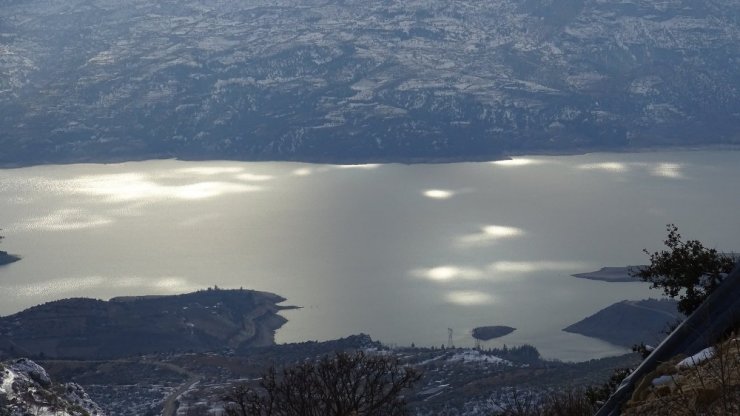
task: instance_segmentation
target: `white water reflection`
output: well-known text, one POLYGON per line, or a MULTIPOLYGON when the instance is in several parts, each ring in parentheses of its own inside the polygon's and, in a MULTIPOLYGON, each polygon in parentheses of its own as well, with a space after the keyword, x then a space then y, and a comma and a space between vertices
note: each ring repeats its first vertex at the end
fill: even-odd
POLYGON ((172 185, 162 184, 152 180, 147 175, 136 173, 118 174, 80 177, 61 184, 61 187, 69 187, 72 192, 94 196, 104 197, 113 202, 146 201, 156 201, 170 199, 195 200, 211 198, 228 194, 259 191, 264 189, 260 186, 237 183, 209 181, 210 182, 199 182, 181 185, 172 185))
POLYGON ((8 287, 2 287, 3 291, 11 291, 17 295, 26 297, 51 296, 57 296, 80 291, 102 285, 106 280, 102 277, 97 276, 95 277, 84 277, 66 278, 37 282, 25 285, 12 286, 8 287))
POLYGON ((67 208, 69 209, 61 209, 47 215, 31 218, 14 228, 31 230, 62 231, 77 230, 108 225, 114 221, 110 218, 91 213, 84 210, 67 208))
POLYGON ((685 178, 681 170, 682 168, 681 164, 671 163, 660 163, 656 166, 653 166, 650 170, 652 175, 655 176, 674 179, 680 179, 685 178))
POLYGON ((446 294, 445 299, 447 302, 459 305, 470 306, 489 304, 493 302, 494 298, 489 294, 484 292, 471 290, 464 290, 462 291, 453 291, 446 294))
POLYGON ((274 175, 270 175, 247 173, 244 173, 236 175, 236 178, 240 180, 247 181, 261 182, 266 181, 273 179, 274 179, 274 175))
POLYGON ((462 279, 465 280, 474 280, 482 278, 484 274, 482 271, 474 268, 448 265, 429 268, 421 268, 412 270, 410 274, 415 277, 442 282, 462 279))
POLYGON ((599 170, 614 173, 618 173, 627 172, 629 169, 628 165, 624 163, 614 162, 600 162, 602 163, 597 163, 583 164, 578 166, 579 169, 588 170, 599 170))
POLYGON ((544 161, 540 160, 524 158, 518 158, 514 159, 506 160, 494 161, 490 163, 497 166, 508 167, 518 167, 544 163, 544 161))
POLYGON ((296 176, 307 176, 312 174, 313 172, 313 170, 309 168, 300 168, 292 171, 292 174, 296 176))
POLYGON ((456 245, 460 247, 481 246, 491 243, 497 240, 508 238, 518 237, 525 234, 524 230, 516 227, 497 225, 488 225, 481 227, 480 232, 461 236, 457 238, 456 245))
POLYGON ((610 173, 624 173, 638 171, 646 171, 652 176, 673 179, 683 179, 685 177, 682 171, 684 166, 678 163, 657 162, 657 163, 634 162, 630 163, 618 162, 601 162, 576 165, 577 169, 584 170, 598 170, 610 173))
POLYGON ((596 265, 584 262, 570 261, 497 261, 483 268, 453 265, 446 265, 428 268, 418 268, 410 271, 409 275, 415 277, 437 282, 443 282, 479 280, 485 279, 489 280, 502 281, 500 274, 504 273, 513 274, 521 274, 545 272, 565 272, 572 273, 583 270, 587 270, 596 267, 596 265))
POLYGON ((373 170, 378 168, 382 165, 378 164, 352 164, 350 165, 336 165, 334 166, 338 169, 350 169, 369 170, 373 170))
POLYGON ((427 198, 444 200, 452 198, 455 194, 455 192, 450 190, 438 189, 430 189, 423 192, 423 195, 427 197, 427 198))
POLYGON ((83 292, 103 287, 110 288, 129 288, 151 290, 160 293, 180 293, 199 289, 203 287, 191 283, 185 279, 178 277, 146 278, 142 277, 119 277, 107 278, 100 276, 89 276, 85 277, 64 278, 37 282, 23 285, 0 286, 0 290, 12 292, 19 296, 30 297, 60 298, 70 294, 83 292))
POLYGON ((239 173, 244 171, 244 167, 230 166, 200 166, 196 167, 183 168, 174 170, 174 172, 181 174, 188 175, 197 175, 210 176, 228 174, 232 174, 239 173))
POLYGON ((570 271, 574 272, 580 270, 585 270, 591 267, 588 263, 582 262, 556 261, 499 261, 491 264, 489 267, 490 271, 509 273, 527 273, 547 271, 570 271))

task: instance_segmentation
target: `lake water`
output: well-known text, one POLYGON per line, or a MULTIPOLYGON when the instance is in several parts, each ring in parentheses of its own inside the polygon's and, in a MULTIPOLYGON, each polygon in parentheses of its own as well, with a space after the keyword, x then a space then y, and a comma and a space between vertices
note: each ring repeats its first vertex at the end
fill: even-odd
POLYGON ((453 328, 455 345, 472 346, 471 328, 483 325, 506 325, 518 328, 514 333, 484 345, 533 343, 546 357, 581 360, 624 352, 622 348, 560 330, 616 301, 660 296, 642 283, 607 283, 577 279, 569 274, 611 266, 645 263, 641 248, 660 249, 667 223, 676 222, 685 236, 725 250, 737 250, 740 167, 739 152, 697 151, 520 158, 507 162, 430 165, 393 165, 338 166, 285 163, 151 161, 108 165, 46 166, 0 170, 0 226, 7 237, 1 248, 24 256, 22 261, 0 268, 0 315, 9 314, 38 303, 73 296, 108 298, 119 295, 177 293, 213 286, 256 289, 278 293, 304 309, 284 312, 289 321, 276 335, 279 342, 331 339, 363 332, 388 344, 440 345, 447 342, 447 328, 453 328))

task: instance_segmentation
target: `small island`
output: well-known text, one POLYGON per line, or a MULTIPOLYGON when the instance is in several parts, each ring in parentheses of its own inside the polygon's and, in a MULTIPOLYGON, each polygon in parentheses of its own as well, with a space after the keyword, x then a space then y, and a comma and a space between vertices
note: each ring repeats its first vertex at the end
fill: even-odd
POLYGON ((20 257, 13 255, 10 254, 4 251, 0 251, 0 266, 6 265, 20 260, 20 257))
POLYGON ((497 338, 502 337, 511 333, 517 329, 512 327, 506 326, 483 326, 474 328, 472 332, 472 336, 477 340, 486 341, 497 338))

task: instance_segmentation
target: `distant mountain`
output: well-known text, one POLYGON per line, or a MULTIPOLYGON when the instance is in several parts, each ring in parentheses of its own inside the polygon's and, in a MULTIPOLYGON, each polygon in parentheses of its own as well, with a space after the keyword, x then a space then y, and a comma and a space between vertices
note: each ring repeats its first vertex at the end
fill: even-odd
POLYGON ((110 0, 4 0, 0 24, 0 165, 58 162, 105 161, 169 157, 192 159, 296 160, 338 162, 385 161, 443 161, 499 158, 509 153, 628 149, 670 145, 736 144, 740 142, 740 10, 735 0, 653 2, 646 0, 611 2, 591 0, 505 0, 496 2, 313 0, 180 1, 110 0))
POLYGON ((276 305, 285 300, 275 294, 242 290, 209 290, 182 295, 113 298, 109 301, 82 298, 68 299, 47 303, 0 319, 0 354, 55 358, 108 359, 157 352, 202 352, 274 344, 274 331, 287 321, 276 312, 284 308, 276 305))
POLYGON ((630 347, 641 343, 656 345, 663 339, 669 326, 686 317, 677 311, 677 302, 666 299, 659 300, 655 299, 638 301, 622 301, 612 305, 562 330, 596 338, 615 344, 630 347))

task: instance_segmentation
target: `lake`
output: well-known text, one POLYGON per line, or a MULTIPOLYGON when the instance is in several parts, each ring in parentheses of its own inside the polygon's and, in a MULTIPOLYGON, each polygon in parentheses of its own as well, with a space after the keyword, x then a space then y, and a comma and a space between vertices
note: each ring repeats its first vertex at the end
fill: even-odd
POLYGON ((187 162, 168 160, 103 165, 83 164, 0 170, 0 225, 6 238, 1 249, 24 256, 22 261, 0 268, 0 314, 5 315, 42 302, 76 296, 107 298, 120 295, 179 293, 208 287, 245 288, 276 292, 304 309, 282 312, 290 320, 277 334, 278 342, 331 339, 363 332, 387 344, 428 346, 445 344, 451 327, 456 346, 472 346, 471 328, 486 325, 508 325, 518 330, 483 346, 534 344, 546 357, 577 361, 625 352, 623 348, 574 334, 563 333, 561 329, 617 301, 661 296, 643 283, 608 283, 578 279, 569 275, 602 267, 646 263, 642 249, 660 250, 667 223, 676 223, 684 236, 724 250, 737 250, 740 167, 740 153, 732 151, 693 151, 522 157, 500 162, 423 165, 375 165, 341 166, 269 162, 187 162))

